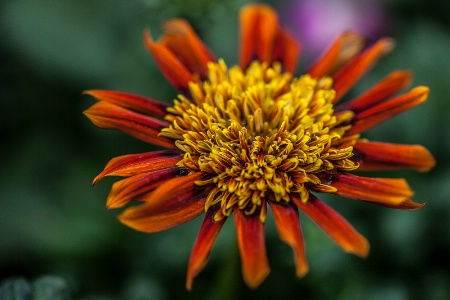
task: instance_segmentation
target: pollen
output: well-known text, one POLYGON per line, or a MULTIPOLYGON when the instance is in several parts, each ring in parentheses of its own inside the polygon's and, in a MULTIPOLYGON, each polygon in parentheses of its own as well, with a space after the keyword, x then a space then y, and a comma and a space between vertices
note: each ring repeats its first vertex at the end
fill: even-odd
POLYGON ((261 221, 265 222, 267 201, 290 202, 292 196, 308 201, 309 191, 332 193, 337 190, 327 184, 327 177, 339 171, 350 171, 358 168, 358 164, 349 159, 353 154, 353 145, 359 136, 342 137, 351 128, 350 121, 354 114, 350 111, 334 111, 333 103, 336 93, 333 87, 333 81, 330 77, 314 78, 307 74, 297 77, 284 71, 278 62, 272 65, 255 61, 244 71, 237 65, 229 69, 222 59, 215 63, 208 63, 208 80, 189 83, 189 97, 179 95, 165 117, 172 125, 162 130, 160 135, 174 139, 176 146, 185 153, 178 165, 192 172, 203 172, 210 175, 208 179, 197 181, 197 185, 212 186, 205 203, 205 210, 215 207, 217 211, 214 217, 217 221, 229 216, 237 207, 247 215, 258 214, 261 221))

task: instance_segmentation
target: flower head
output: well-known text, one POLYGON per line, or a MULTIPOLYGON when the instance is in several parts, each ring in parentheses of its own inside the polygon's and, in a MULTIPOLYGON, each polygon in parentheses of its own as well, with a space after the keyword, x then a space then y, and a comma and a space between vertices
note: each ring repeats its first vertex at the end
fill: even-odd
POLYGON ((126 176, 113 185, 107 200, 107 208, 123 207, 135 199, 142 203, 128 208, 118 217, 120 221, 134 229, 146 232, 158 232, 189 221, 206 213, 192 251, 187 273, 187 288, 191 289, 194 277, 202 270, 222 226, 229 217, 234 217, 244 280, 251 288, 256 288, 269 273, 264 236, 264 225, 269 206, 273 215, 280 239, 293 247, 297 276, 304 276, 308 270, 298 212, 302 211, 315 222, 345 251, 364 257, 369 253, 369 243, 345 219, 314 195, 321 193, 329 193, 396 209, 416 209, 424 206, 411 200, 413 192, 404 179, 371 178, 354 175, 353 171, 370 171, 406 168, 427 172, 435 164, 432 155, 421 145, 402 145, 370 141, 360 138, 361 133, 392 117, 426 101, 429 88, 417 87, 403 94, 396 95, 410 83, 412 75, 407 71, 394 71, 363 94, 342 104, 337 104, 355 83, 378 58, 393 49, 393 41, 385 37, 363 51, 363 38, 352 32, 347 32, 338 37, 320 59, 299 77, 293 75, 300 47, 290 33, 279 24, 276 13, 266 5, 248 5, 240 12, 241 34, 240 65, 228 67, 222 59, 217 60, 200 40, 186 21, 177 19, 164 23, 165 34, 155 43, 149 31, 145 31, 145 44, 165 76, 181 92, 171 106, 145 97, 115 91, 93 90, 85 92, 100 101, 84 112, 98 127, 120 130, 145 141, 168 149, 138 154, 125 155, 112 159, 95 179, 94 183, 107 176, 126 176))

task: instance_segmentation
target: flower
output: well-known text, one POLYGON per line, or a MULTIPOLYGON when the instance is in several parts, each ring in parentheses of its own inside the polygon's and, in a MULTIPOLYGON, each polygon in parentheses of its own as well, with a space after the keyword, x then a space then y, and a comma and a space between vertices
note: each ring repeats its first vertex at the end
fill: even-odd
POLYGON ((423 172, 431 169, 435 163, 433 156, 421 145, 403 145, 371 141, 360 137, 361 133, 392 117, 427 101, 428 87, 417 87, 403 94, 396 95, 410 83, 412 75, 410 71, 394 71, 360 96, 338 105, 347 92, 375 61, 393 48, 393 40, 384 37, 363 51, 363 38, 352 32, 345 32, 337 38, 319 60, 313 64, 304 75, 297 77, 293 75, 300 48, 296 40, 279 22, 275 12, 266 5, 247 5, 240 12, 241 36, 240 64, 229 68, 223 60, 215 58, 186 21, 177 18, 164 23, 164 33, 158 41, 154 41, 149 31, 145 31, 145 44, 164 75, 181 92, 172 106, 146 97, 116 91, 92 90, 85 92, 99 100, 84 113, 98 127, 120 130, 144 141, 168 149, 113 158, 94 180, 94 184, 106 176, 126 176, 113 185, 107 200, 107 208, 120 208, 137 199, 141 204, 126 208, 118 219, 126 225, 142 232, 158 232, 184 223, 206 213, 188 263, 186 287, 191 290, 194 277, 202 270, 224 222, 233 215, 242 265, 243 278, 249 287, 256 288, 265 278, 270 270, 266 255, 264 229, 268 205, 272 212, 280 239, 293 248, 297 276, 303 276, 309 271, 299 220, 299 210, 309 217, 345 251, 364 257, 369 253, 369 243, 343 217, 316 197, 316 193, 329 193, 396 209, 418 209, 424 205, 412 201, 413 192, 404 179, 371 178, 354 175, 353 171, 370 171, 408 168, 423 172))

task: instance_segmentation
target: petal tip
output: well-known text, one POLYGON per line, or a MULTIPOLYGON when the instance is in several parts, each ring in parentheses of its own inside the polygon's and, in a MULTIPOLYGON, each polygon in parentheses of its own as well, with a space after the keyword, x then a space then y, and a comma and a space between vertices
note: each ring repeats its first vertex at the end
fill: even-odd
POLYGON ((392 38, 384 38, 380 40, 381 44, 381 50, 383 54, 386 54, 392 51, 395 47, 396 43, 394 39, 392 38))
POLYGON ((100 180, 104 178, 105 177, 101 174, 98 175, 94 178, 92 182, 92 186, 96 185, 100 180))
POLYGON ((417 203, 417 204, 416 208, 412 209, 415 210, 420 209, 427 205, 427 202, 423 202, 425 203, 417 203))
POLYGON ((432 154, 426 148, 422 148, 424 149, 424 157, 423 162, 416 170, 419 172, 424 173, 429 171, 434 168, 436 164, 436 160, 432 154))
POLYGON ((366 258, 369 254, 370 250, 370 245, 368 241, 366 239, 364 245, 359 251, 355 252, 356 255, 362 258, 366 258))
POLYGON ((299 278, 303 278, 308 274, 309 270, 309 266, 307 265, 302 265, 304 266, 299 267, 296 272, 296 276, 299 278))
POLYGON ((123 199, 118 199, 118 197, 113 196, 109 196, 107 199, 106 204, 106 206, 105 204, 107 210, 116 209, 114 208, 119 208, 126 204, 127 203, 123 201, 119 201, 123 199))
POLYGON ((412 199, 407 199, 407 200, 402 203, 402 204, 398 206, 398 209, 407 210, 417 210, 422 208, 428 203, 426 202, 422 203, 418 203, 411 200, 412 199))
POLYGON ((90 95, 96 98, 97 98, 95 95, 96 92, 98 92, 98 90, 86 90, 82 92, 82 95, 90 95))
POLYGON ((415 87, 411 92, 414 92, 417 96, 417 98, 419 98, 423 101, 424 101, 428 98, 429 92, 430 91, 429 87, 425 86, 417 86, 419 87, 415 87))
POLYGON ((348 247, 343 247, 344 252, 353 254, 361 258, 365 258, 369 255, 370 249, 370 245, 366 238, 360 235, 360 239, 358 244, 349 245, 348 247))
POLYGON ((192 292, 192 279, 187 279, 186 282, 185 286, 186 290, 190 292, 191 290, 192 292))
POLYGON ((247 285, 250 289, 254 290, 259 287, 269 274, 270 272, 270 268, 268 267, 264 269, 264 271, 257 273, 259 274, 255 274, 252 276, 245 276, 245 273, 244 276, 244 280, 247 285))

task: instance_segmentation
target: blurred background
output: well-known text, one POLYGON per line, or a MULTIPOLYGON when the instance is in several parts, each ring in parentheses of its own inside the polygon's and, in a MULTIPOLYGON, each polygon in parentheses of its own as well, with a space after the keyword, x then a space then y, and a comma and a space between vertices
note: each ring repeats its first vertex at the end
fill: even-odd
POLYGON ((341 30, 353 29, 367 36, 369 42, 386 35, 397 39, 396 49, 367 74, 351 93, 355 95, 395 69, 413 69, 415 73, 414 85, 426 85, 432 89, 428 102, 370 131, 364 136, 374 140, 425 145, 436 157, 437 167, 428 173, 400 171, 376 176, 406 177, 416 193, 414 200, 428 204, 420 211, 395 211, 350 200, 319 196, 346 217, 371 242, 371 253, 366 260, 344 253, 306 217, 301 218, 311 272, 302 280, 295 277, 293 257, 290 248, 280 241, 271 218, 266 225, 268 254, 272 272, 256 291, 251 291, 243 284, 233 222, 228 222, 220 234, 206 269, 195 279, 193 292, 184 289, 187 261, 202 218, 164 232, 150 235, 134 231, 120 224, 115 218, 120 212, 105 210, 105 201, 114 178, 107 178, 92 188, 91 181, 112 157, 155 149, 124 134, 95 128, 81 113, 95 101, 81 92, 88 89, 112 89, 136 93, 170 103, 177 93, 164 78, 143 46, 142 31, 149 26, 156 38, 160 32, 160 24, 168 18, 183 17, 191 22, 200 36, 218 57, 223 57, 229 65, 237 62, 238 36, 237 12, 246 0, 141 0, 119 1, 1 0, 0 5, 0 110, 1 141, 0 154, 0 296, 41 291, 41 300, 53 293, 61 298, 86 299, 396 299, 450 299, 450 242, 450 133, 448 129, 450 68, 450 2, 425 0, 345 1, 320 0, 288 1, 266 1, 276 8, 283 23, 304 42, 298 75, 307 67, 341 30))

